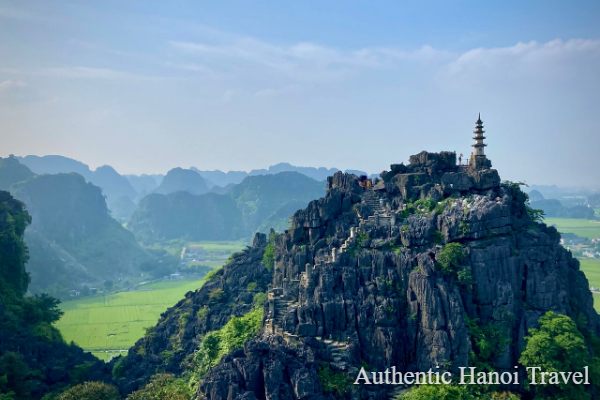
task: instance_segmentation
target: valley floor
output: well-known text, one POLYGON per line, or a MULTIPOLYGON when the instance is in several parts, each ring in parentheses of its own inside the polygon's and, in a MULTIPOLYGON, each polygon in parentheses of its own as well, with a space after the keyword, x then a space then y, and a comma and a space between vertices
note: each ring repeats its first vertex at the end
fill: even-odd
MULTIPOLYGON (((594 220, 570 218, 544 218, 544 222, 548 225, 554 225, 559 232, 564 233, 571 233, 581 237, 593 240, 600 240, 600 220, 594 220)), ((594 296, 594 308, 600 312, 600 259, 596 258, 582 257, 578 257, 581 264, 581 268, 590 283, 590 287, 594 296)), ((581 251, 577 251, 573 254, 581 253, 581 251)))
MULTIPOLYGON (((135 290, 64 301, 61 305, 64 314, 56 325, 67 342, 73 342, 101 359, 106 361, 127 351, 144 334, 146 329, 156 324, 161 314, 178 301, 189 291, 196 290, 202 286, 204 279, 186 278, 183 274, 184 279, 159 281, 138 286, 135 290)), ((231 254, 244 248, 246 244, 242 241, 232 242, 212 242, 178 243, 169 243, 165 249, 175 254, 181 254, 182 268, 198 265, 204 265, 214 268, 221 267, 231 254)))
MULTIPOLYGON (((182 298, 186 292, 198 289, 203 283, 203 279, 184 279, 172 281, 161 281, 140 286, 137 290, 66 301, 60 305, 65 313, 56 324, 66 341, 72 341, 102 359, 107 360, 127 351, 144 333, 145 329, 154 325, 162 312, 182 298)), ((187 244, 187 250, 181 254, 191 262, 198 262, 196 257, 204 259, 200 263, 214 267, 222 265, 227 256, 243 247, 241 242, 208 242, 202 243, 187 244)), ((556 226, 562 232, 569 232, 592 238, 600 238, 600 221, 548 218, 545 223, 556 226)), ((595 309, 600 312, 600 259, 592 258, 580 258, 582 272, 586 274, 593 292, 595 309)), ((174 251, 181 252, 181 246, 174 251)))
POLYGON ((122 292, 67 301, 60 305, 65 314, 56 324, 67 343, 72 341, 101 359, 106 360, 125 352, 144 334, 145 329, 154 325, 162 312, 182 298, 186 292, 198 289, 203 284, 204 280, 195 279, 192 280, 165 281, 144 285, 135 291, 122 292))

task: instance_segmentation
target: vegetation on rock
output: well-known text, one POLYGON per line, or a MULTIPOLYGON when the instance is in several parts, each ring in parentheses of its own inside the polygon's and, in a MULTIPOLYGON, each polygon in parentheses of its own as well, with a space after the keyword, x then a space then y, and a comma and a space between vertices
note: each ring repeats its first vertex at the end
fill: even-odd
MULTIPOLYGON (((530 330, 526 340, 526 345, 519 359, 520 363, 527 367, 540 367, 540 371, 548 372, 583 371, 583 367, 588 366, 590 370, 590 382, 597 387, 600 380, 600 358, 596 355, 591 354, 584 336, 578 329, 576 323, 569 317, 548 310, 538 321, 539 327, 530 330)), ((562 383, 558 385, 530 385, 530 390, 535 394, 536 398, 551 399, 587 399, 591 398, 584 385, 566 384, 562 383)))
POLYGON ((436 257, 437 264, 442 272, 443 273, 448 275, 452 275, 457 273, 461 268, 462 263, 465 256, 465 248, 461 243, 455 242, 445 244, 439 253, 436 257))
POLYGON ((43 394, 58 391, 68 385, 95 377, 104 379, 106 371, 98 360, 73 345, 66 345, 57 329, 52 325, 61 315, 57 300, 47 295, 27 296, 28 276, 25 270, 27 251, 23 238, 25 227, 31 220, 23 204, 13 198, 9 193, 0 191, 0 380, 0 398, 20 400, 39 399, 43 394))
POLYGON ((240 317, 232 317, 223 327, 218 330, 209 332, 203 337, 198 350, 194 356, 194 371, 191 376, 193 380, 204 375, 209 369, 218 363, 223 356, 229 353, 233 350, 241 348, 246 342, 257 334, 262 325, 263 313, 262 305, 255 307, 252 311, 240 317))
POLYGON ((56 397, 56 400, 120 400, 121 398, 116 387, 112 385, 103 382, 91 381, 76 385, 66 390, 56 397))
POLYGON ((189 400, 193 394, 192 390, 184 379, 178 378, 171 374, 155 374, 152 378, 149 383, 142 388, 130 394, 126 399, 129 400, 189 400))

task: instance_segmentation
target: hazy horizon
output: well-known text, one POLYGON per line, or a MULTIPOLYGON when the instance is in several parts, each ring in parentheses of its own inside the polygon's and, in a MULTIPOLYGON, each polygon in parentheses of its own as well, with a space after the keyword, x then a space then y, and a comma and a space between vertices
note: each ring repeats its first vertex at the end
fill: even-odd
POLYGON ((466 1, 457 6, 438 1, 426 5, 389 3, 361 4, 308 2, 281 4, 230 2, 211 4, 181 2, 165 4, 69 1, 24 3, 0 0, 0 35, 11 40, 0 41, 0 123, 2 155, 58 154, 79 160, 94 168, 108 163, 122 174, 163 173, 174 167, 248 171, 287 161, 293 165, 363 170, 374 174, 419 152, 449 150, 469 156, 473 125, 480 111, 487 133, 487 153, 502 178, 536 184, 599 188, 600 116, 595 112, 600 100, 600 3, 591 1, 484 4, 466 1))

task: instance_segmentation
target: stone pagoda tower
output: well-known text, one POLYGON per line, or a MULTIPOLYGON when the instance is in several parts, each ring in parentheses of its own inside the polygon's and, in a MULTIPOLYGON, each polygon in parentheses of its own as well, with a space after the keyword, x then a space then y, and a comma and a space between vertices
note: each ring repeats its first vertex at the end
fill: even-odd
POLYGON ((476 142, 472 145, 473 149, 469 161, 469 168, 476 170, 485 169, 491 168, 491 161, 487 158, 485 154, 484 149, 487 145, 483 142, 486 137, 484 135, 483 123, 481 119, 479 113, 476 123, 473 140, 476 142))

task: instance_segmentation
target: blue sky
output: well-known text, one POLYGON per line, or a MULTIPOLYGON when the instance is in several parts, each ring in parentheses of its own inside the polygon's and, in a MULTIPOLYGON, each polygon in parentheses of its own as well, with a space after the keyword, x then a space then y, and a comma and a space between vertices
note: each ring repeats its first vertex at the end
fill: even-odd
POLYGON ((600 145, 600 2, 541 1, 455 2, 339 1, 260 2, 58 1, 0 1, 0 143, 3 154, 64 154, 96 166, 108 163, 124 173, 163 172, 175 166, 230 170, 260 168, 283 160, 302 165, 363 169, 375 173, 421 150, 455 150, 468 155, 472 128, 479 111, 487 127, 490 157, 504 178, 536 183, 600 187, 598 152, 600 145))

